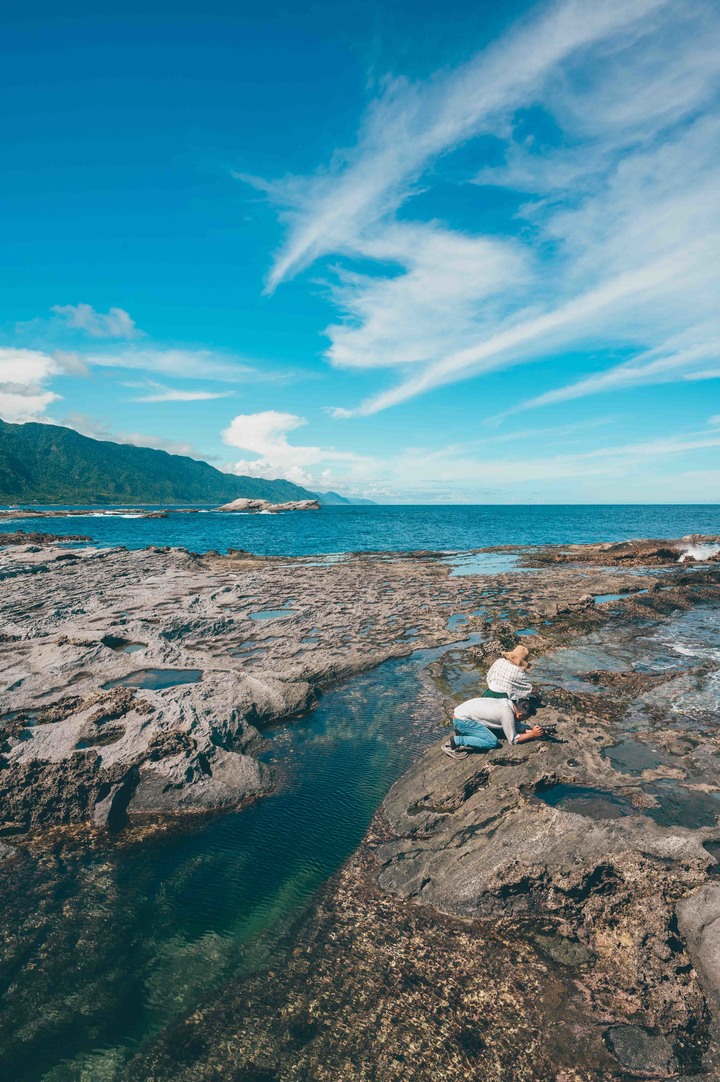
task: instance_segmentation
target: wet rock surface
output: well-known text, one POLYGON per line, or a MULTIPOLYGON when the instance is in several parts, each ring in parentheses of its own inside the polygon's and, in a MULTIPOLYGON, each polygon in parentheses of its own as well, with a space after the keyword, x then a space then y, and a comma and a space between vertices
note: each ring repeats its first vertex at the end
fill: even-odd
MULTIPOLYGON (((315 912, 294 935, 283 963, 270 973, 233 987, 176 1025, 129 1065, 123 1079, 299 1078, 584 1080, 686 1078, 712 1080, 720 1076, 717 1020, 720 990, 720 891, 716 880, 718 762, 717 705, 705 711, 701 735, 695 706, 716 684, 720 662, 689 658, 685 644, 692 616, 718 612, 720 574, 707 570, 625 604, 621 615, 560 617, 544 632, 546 654, 535 671, 554 672, 555 654, 567 661, 568 687, 538 679, 544 701, 540 721, 558 724, 557 740, 502 748, 456 763, 433 748, 393 786, 360 849, 329 886, 315 912), (645 767, 623 773, 604 753, 622 738, 641 740, 662 754, 645 767), (623 812, 612 818, 567 802, 548 803, 543 796, 559 787, 613 802, 623 812), (572 649, 579 664, 605 650, 606 669, 572 670, 572 649)), ((447 707, 462 699, 496 641, 489 637, 472 661, 450 655, 435 667, 436 682, 447 691, 447 707)))
MULTIPOLYGON (((577 559, 518 575, 454 577, 436 556, 351 558, 342 563, 191 556, 174 550, 137 553, 87 550, 68 564, 49 550, 0 553, 4 735, 0 780, 7 826, 19 831, 67 821, 117 827, 157 816, 229 808, 268 792, 273 779, 257 755, 264 723, 303 711, 324 687, 387 658, 478 631, 483 641, 434 661, 430 671, 448 707, 476 692, 489 662, 529 628, 538 662, 532 675, 543 697, 539 721, 558 725, 557 739, 450 760, 433 747, 392 787, 359 850, 328 885, 311 914, 278 938, 275 964, 251 978, 224 987, 126 1062, 121 1056, 102 1076, 120 1080, 460 1079, 581 1080, 652 1078, 716 1079, 720 1073, 717 1020, 720 1010, 720 899, 713 846, 720 842, 717 731, 713 726, 720 655, 693 653, 687 644, 698 629, 711 638, 720 597, 720 570, 710 562, 688 573, 673 547, 662 576, 643 576, 640 594, 636 573, 577 559), (139 666, 201 670, 201 682, 153 691, 142 687, 102 689, 102 684, 138 671, 139 666), (631 594, 610 606, 591 603, 603 594, 631 594), (606 801, 618 814, 602 815, 592 801, 606 801), (252 615, 289 611, 294 615, 257 620, 252 615), (147 645, 127 656, 121 645, 147 645)), ((30 850, 20 837, 3 861, 17 879, 34 875, 45 844, 36 829, 30 850)))
POLYGON ((117 550, 26 544, 0 550, 1 601, 0 675, 0 797, 5 830, 80 820, 101 825, 107 812, 113 819, 222 809, 263 796, 273 787, 272 773, 254 757, 263 724, 308 710, 322 688, 418 647, 437 645, 494 627, 484 649, 495 652, 516 641, 512 626, 493 617, 507 605, 520 609, 518 620, 539 623, 549 608, 578 603, 589 624, 602 621, 582 597, 628 585, 628 576, 570 569, 513 575, 454 577, 438 554, 361 555, 342 560, 257 558, 241 552, 200 557, 177 549, 117 550), (165 687, 156 679, 168 670, 198 671, 202 678, 165 687), (136 687, 105 691, 126 681, 136 687))

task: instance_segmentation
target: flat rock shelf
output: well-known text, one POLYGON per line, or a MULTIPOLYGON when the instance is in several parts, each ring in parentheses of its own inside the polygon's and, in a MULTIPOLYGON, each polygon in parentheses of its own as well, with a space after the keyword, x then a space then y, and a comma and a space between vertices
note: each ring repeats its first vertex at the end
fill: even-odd
POLYGON ((714 559, 679 565, 680 542, 518 551, 513 570, 455 573, 443 554, 367 554, 334 561, 189 554, 180 550, 63 549, 50 539, 28 546, 19 539, 0 553, 2 657, 3 942, 0 963, 5 982, 0 1028, 2 1070, 22 1082, 260 1079, 581 1080, 717 1077, 720 974, 714 937, 720 922, 720 795, 716 722, 720 702, 720 567, 714 559), (533 649, 541 721, 557 724, 557 738, 451 761, 439 751, 454 703, 481 691, 488 663, 519 640, 533 649), (253 613, 290 611, 293 617, 254 621, 253 613))

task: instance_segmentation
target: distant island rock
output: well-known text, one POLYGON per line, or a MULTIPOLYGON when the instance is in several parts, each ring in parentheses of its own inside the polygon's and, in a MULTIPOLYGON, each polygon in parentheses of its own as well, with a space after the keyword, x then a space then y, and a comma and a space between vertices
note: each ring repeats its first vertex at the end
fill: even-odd
POLYGON ((287 511, 320 510, 320 502, 316 499, 309 499, 279 503, 274 503, 264 499, 239 498, 216 509, 221 512, 248 513, 277 513, 287 511))

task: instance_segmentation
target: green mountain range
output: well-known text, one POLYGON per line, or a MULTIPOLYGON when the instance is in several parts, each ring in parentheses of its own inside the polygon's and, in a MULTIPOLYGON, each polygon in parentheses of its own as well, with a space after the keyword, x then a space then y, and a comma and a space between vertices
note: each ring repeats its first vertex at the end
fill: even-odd
POLYGON ((13 424, 0 421, 0 504, 68 504, 89 505, 218 504, 242 497, 266 499, 275 502, 316 498, 314 493, 285 480, 267 480, 224 473, 205 462, 156 450, 92 439, 67 428, 39 423, 13 424))

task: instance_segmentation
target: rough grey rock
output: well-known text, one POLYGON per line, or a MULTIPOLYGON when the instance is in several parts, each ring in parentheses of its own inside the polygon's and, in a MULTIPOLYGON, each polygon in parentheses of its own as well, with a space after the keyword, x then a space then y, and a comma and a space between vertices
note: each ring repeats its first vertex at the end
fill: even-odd
POLYGON ((706 883, 695 893, 681 900, 677 907, 678 927, 688 946, 688 951, 701 978, 706 995, 713 1001, 716 1010, 720 1010, 720 883, 706 883))
POLYGON ((314 499, 276 503, 263 499, 239 498, 216 509, 223 512, 276 513, 287 511, 310 510, 320 510, 320 502, 314 499))
POLYGON ((630 1025, 621 1025, 608 1030, 608 1044, 623 1067, 632 1072, 634 1076, 642 1078, 659 1078, 676 1076, 677 1066, 671 1042, 660 1034, 652 1034, 640 1026, 630 1025))
POLYGON ((703 870, 712 862, 697 832, 679 827, 662 827, 646 816, 630 815, 615 819, 595 819, 543 803, 534 795, 559 780, 616 787, 608 761, 575 737, 567 724, 560 722, 562 735, 571 745, 576 768, 567 771, 568 748, 565 744, 507 745, 485 755, 473 755, 459 764, 432 749, 392 788, 381 809, 395 838, 378 847, 379 885, 393 893, 464 916, 516 916, 524 913, 563 912, 572 896, 587 893, 598 878, 621 881, 627 868, 636 861, 646 866, 646 875, 665 861, 695 862, 703 870))
POLYGON ((83 821, 109 826, 125 815, 167 811, 223 809, 263 795, 270 789, 271 771, 247 760, 262 746, 258 726, 308 710, 322 688, 414 648, 402 635, 409 626, 418 626, 418 646, 450 641, 445 604, 468 610, 478 603, 437 559, 353 560, 337 565, 317 566, 317 561, 262 559, 242 555, 199 557, 176 549, 133 551, 82 548, 69 553, 50 543, 1 549, 0 648, 0 803, 4 825, 14 828, 83 821), (108 686, 128 678, 141 685, 169 668, 201 672, 202 682, 160 688, 108 686))
POLYGON ((195 812, 224 810, 266 794, 272 789, 272 772, 256 758, 215 748, 206 756, 195 756, 189 760, 182 756, 143 763, 139 771, 139 780, 126 808, 130 817, 163 815, 195 812))
MULTIPOLYGON (((80 548, 68 552, 38 534, 30 546, 17 544, 0 550, 0 620, 0 803, 4 825, 16 828, 71 822, 109 823, 136 807, 191 806, 196 795, 198 809, 226 808, 232 791, 239 805, 268 791, 268 775, 239 759, 232 770, 216 750, 252 757, 262 744, 259 727, 309 709, 323 689, 392 657, 474 635, 484 638, 478 648, 485 661, 517 641, 513 627, 540 620, 551 601, 572 610, 569 620, 603 624, 608 615, 576 605, 581 593, 624 592, 637 586, 637 578, 615 571, 551 567, 519 576, 452 577, 440 554, 364 554, 336 561, 250 557, 247 553, 195 555, 173 548, 138 550, 80 548), (161 688, 104 686, 170 668, 202 672, 202 682, 161 688), (156 779, 162 774, 171 795, 159 800, 156 779), (492 615, 515 605, 518 613, 492 623, 492 615), (215 770, 223 774, 214 785, 207 780, 215 770), (465 623, 449 622, 452 615, 465 616, 465 623)), ((669 597, 667 575, 662 596, 641 602, 649 609, 669 597)))

